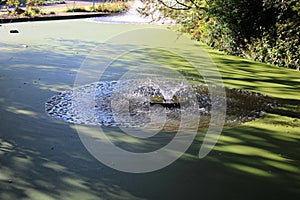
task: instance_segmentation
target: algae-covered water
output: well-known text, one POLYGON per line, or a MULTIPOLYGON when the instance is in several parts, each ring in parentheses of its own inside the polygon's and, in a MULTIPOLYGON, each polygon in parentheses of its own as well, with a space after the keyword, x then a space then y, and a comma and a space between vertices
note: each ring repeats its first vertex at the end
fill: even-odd
MULTIPOLYGON (((111 56, 133 38, 126 38, 109 43, 105 43, 113 36, 136 29, 157 27, 154 25, 112 24, 95 23, 83 20, 57 21, 1 24, 0 29, 0 179, 0 199, 137 199, 292 199, 299 197, 300 164, 299 151, 299 117, 297 119, 299 79, 299 72, 282 69, 281 73, 276 73, 278 68, 224 56, 215 52, 213 59, 218 64, 225 86, 247 89, 253 92, 265 93, 277 98, 286 94, 290 98, 295 97, 286 105, 282 104, 283 109, 290 108, 296 112, 282 112, 266 113, 264 118, 234 127, 224 128, 218 141, 212 151, 204 159, 199 159, 198 154, 206 132, 205 128, 198 131, 194 141, 185 153, 173 163, 162 169, 147 173, 127 173, 116 170, 101 163, 86 150, 77 131, 81 130, 87 134, 95 134, 89 125, 75 125, 48 116, 45 110, 45 102, 62 92, 71 90, 79 73, 86 74, 85 84, 93 83, 95 72, 80 70, 82 66, 96 59, 96 64, 106 63, 111 60, 111 56), (259 82, 258 73, 265 82, 259 82), (10 33, 10 30, 18 30, 19 33, 10 33), (249 70, 243 75, 241 69, 249 70), (102 55, 97 54, 100 48, 102 55)), ((137 153, 155 151, 170 143, 177 133, 169 132, 155 136, 149 140, 139 139, 126 135, 117 127, 101 127, 118 147, 137 153)), ((111 68, 104 72, 103 81, 113 81, 124 72, 122 64, 135 69, 141 64, 146 67, 149 62, 148 51, 144 46, 134 49, 134 60, 114 62, 111 68)), ((156 56, 155 60, 184 72, 184 76, 189 82, 203 84, 203 77, 199 76, 182 57, 175 56, 164 51, 162 57, 156 56)), ((197 60, 201 59, 201 55, 195 54, 188 45, 182 47, 181 51, 197 60)), ((166 38, 155 35, 154 40, 163 42, 166 38)), ((118 154, 110 155, 118 158, 118 154)), ((157 55, 157 48, 153 54, 157 55)))

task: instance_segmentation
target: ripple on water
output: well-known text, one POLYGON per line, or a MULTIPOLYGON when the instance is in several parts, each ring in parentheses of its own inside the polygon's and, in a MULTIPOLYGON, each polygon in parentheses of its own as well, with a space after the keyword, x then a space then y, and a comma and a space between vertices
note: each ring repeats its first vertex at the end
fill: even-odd
MULTIPOLYGON (((70 90, 62 92, 50 98, 45 105, 46 112, 52 117, 58 119, 77 124, 82 124, 104 126, 140 127, 170 130, 175 130, 180 126, 182 113, 189 113, 191 117, 195 116, 200 119, 199 128, 207 128, 210 122, 212 102, 207 85, 195 85, 189 86, 178 83, 174 84, 169 82, 164 82, 153 84, 152 85, 144 81, 138 84, 137 80, 129 80, 125 81, 107 81, 92 83, 70 90), (165 123, 161 122, 161 116, 165 116, 165 123), (168 98, 166 98, 166 90, 168 93, 168 98)), ((226 98, 226 111, 225 126, 235 126, 250 121, 263 116, 265 111, 275 108, 275 104, 270 98, 265 95, 244 90, 225 88, 226 93, 226 97, 220 96, 213 97, 216 102, 222 102, 226 98)))

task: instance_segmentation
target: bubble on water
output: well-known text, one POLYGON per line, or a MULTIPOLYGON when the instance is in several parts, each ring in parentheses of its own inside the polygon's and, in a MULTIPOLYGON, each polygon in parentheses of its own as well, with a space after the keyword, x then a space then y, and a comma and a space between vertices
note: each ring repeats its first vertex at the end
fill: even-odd
MULTIPOLYGON (((123 80, 121 81, 105 81, 88 84, 71 90, 62 92, 50 98, 46 103, 45 107, 46 111, 51 117, 72 123, 79 124, 106 126, 135 127, 142 127, 152 129, 161 129, 163 126, 165 130, 176 130, 179 126, 181 122, 181 114, 184 112, 189 114, 192 118, 200 113, 200 128, 208 127, 210 122, 211 98, 208 93, 208 85, 197 85, 189 86, 183 83, 169 81, 131 80, 123 80), (72 101, 76 98, 76 102, 72 101)), ((274 108, 275 104, 265 95, 244 90, 225 88, 226 93, 227 109, 225 126, 234 126, 263 116, 266 110, 274 108)), ((225 97, 221 96, 216 96, 214 100, 222 102, 225 97)))

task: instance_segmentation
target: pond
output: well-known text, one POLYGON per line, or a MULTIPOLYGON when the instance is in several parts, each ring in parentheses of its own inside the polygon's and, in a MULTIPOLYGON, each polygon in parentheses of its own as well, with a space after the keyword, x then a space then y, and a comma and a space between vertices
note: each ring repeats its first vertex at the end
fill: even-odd
MULTIPOLYGON (((215 66, 206 52, 194 43, 170 33, 172 29, 165 25, 145 24, 103 23, 98 20, 70 20, 39 22, 1 24, 0 29, 0 137, 0 199, 179 199, 266 199, 271 196, 280 199, 283 194, 291 193, 297 195, 298 176, 293 177, 299 163, 290 158, 298 154, 298 141, 294 129, 289 129, 291 133, 284 132, 284 137, 274 130, 283 129, 283 126, 260 127, 259 121, 264 113, 277 107, 274 100, 265 95, 245 90, 224 87, 220 78, 211 69, 215 66), (212 119, 211 115, 218 116, 222 110, 220 117, 226 125, 215 148, 203 159, 199 159, 200 147, 209 147, 211 140, 206 140, 208 145, 203 145, 205 136, 219 137, 207 132, 212 119), (120 152, 110 151, 107 138, 119 148, 140 156, 134 160, 120 152), (291 152, 289 156, 280 155, 282 149, 291 152), (173 48, 171 44, 175 41, 181 43, 173 48), (229 145, 228 149, 221 151, 222 145, 229 145), (101 155, 107 156, 103 162, 99 162, 101 155), (159 151, 165 146, 169 147, 163 152, 159 151), (259 119, 257 124, 253 125, 255 119, 259 119), (222 102, 219 108, 217 102, 222 102), (192 130, 188 129, 191 124, 192 130), (164 163, 163 167, 158 165, 164 163)), ((219 131, 217 123, 213 130, 219 131)), ((288 77, 295 73, 286 72, 288 77)))

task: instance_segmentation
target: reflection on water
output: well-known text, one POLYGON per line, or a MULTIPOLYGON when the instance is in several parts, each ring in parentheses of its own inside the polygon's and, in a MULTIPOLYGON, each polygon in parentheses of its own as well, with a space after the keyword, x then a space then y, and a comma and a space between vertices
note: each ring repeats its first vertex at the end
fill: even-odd
POLYGON ((151 23, 160 24, 167 24, 174 23, 170 20, 167 20, 155 21, 155 23, 151 17, 144 17, 139 14, 137 10, 139 8, 143 6, 143 3, 139 0, 135 0, 134 2, 128 11, 128 12, 125 13, 120 15, 109 16, 101 17, 97 17, 89 19, 91 21, 105 23, 127 24, 147 24, 151 23))

